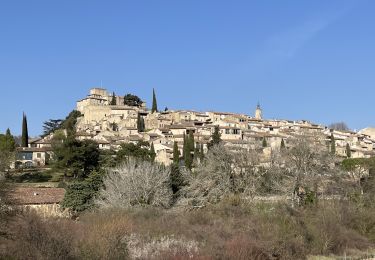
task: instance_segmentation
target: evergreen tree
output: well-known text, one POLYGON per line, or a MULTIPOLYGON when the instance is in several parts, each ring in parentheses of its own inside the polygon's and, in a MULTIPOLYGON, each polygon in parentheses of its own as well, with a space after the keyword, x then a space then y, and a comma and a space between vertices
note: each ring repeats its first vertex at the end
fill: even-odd
POLYGON ((28 147, 28 132, 27 119, 25 114, 23 114, 22 130, 21 147, 28 147))
POLYGON ((197 159, 200 158, 200 150, 198 146, 194 149, 194 156, 193 157, 195 161, 199 160, 197 159))
POLYGON ((330 137, 331 141, 331 154, 334 155, 336 154, 336 150, 335 139, 333 133, 331 133, 331 139, 330 137))
POLYGON ((219 131, 219 126, 215 126, 215 128, 214 132, 211 136, 211 140, 208 144, 208 148, 214 147, 213 146, 218 144, 222 141, 221 139, 221 135, 219 131))
POLYGON ((185 166, 189 169, 193 168, 192 167, 193 159, 191 153, 191 146, 192 148, 191 142, 190 133, 188 137, 187 138, 185 134, 184 137, 184 147, 183 151, 184 157, 185 166))
POLYGON ((193 130, 192 132, 191 130, 189 133, 188 143, 189 149, 190 152, 194 151, 195 147, 195 143, 193 130))
MULTIPOLYGON (((14 137, 11 134, 9 129, 7 129, 6 134, 0 134, 0 172, 5 170, 9 168, 11 161, 14 159, 15 141, 14 137)), ((1 198, 0 199, 0 207, 1 205, 1 198)), ((0 181, 1 183, 1 179, 0 177, 0 181)), ((0 196, 1 197, 1 193, 0 196)))
POLYGON ((12 152, 14 151, 16 146, 14 137, 12 135, 9 129, 10 128, 8 128, 5 135, 1 134, 0 135, 0 153, 5 153, 12 152))
POLYGON ((176 164, 180 163, 179 162, 180 153, 179 151, 177 142, 175 140, 173 148, 173 162, 176 164))
POLYGON ((112 94, 112 98, 110 104, 111 105, 117 105, 116 98, 116 96, 114 92, 112 94))
POLYGON ((186 136, 184 132, 183 135, 183 154, 182 155, 185 160, 186 151, 187 147, 186 136))
POLYGON ((164 112, 165 110, 165 112, 169 110, 168 107, 165 107, 164 112))
POLYGON ((69 115, 61 122, 61 126, 60 128, 64 129, 67 131, 67 135, 70 136, 74 136, 76 132, 76 127, 75 127, 78 117, 82 116, 82 115, 79 111, 75 110, 74 110, 69 113, 69 115))
POLYGON ((103 185, 103 181, 104 171, 102 170, 93 170, 85 179, 72 182, 66 187, 66 192, 63 200, 61 204, 62 208, 68 208, 76 212, 81 212, 88 209, 94 207, 94 200, 98 194, 103 185))
POLYGON ((130 94, 126 94, 124 97, 124 105, 133 106, 137 106, 137 107, 141 106, 141 105, 143 102, 138 96, 130 94))
POLYGON ((349 144, 347 142, 346 147, 346 154, 348 158, 351 158, 351 149, 349 144))
POLYGON ((137 124, 138 133, 139 132, 144 132, 145 128, 144 120, 142 116, 138 113, 137 124))
POLYGON ((171 166, 170 183, 173 193, 174 194, 176 194, 181 188, 184 184, 184 183, 183 177, 180 171, 179 165, 177 163, 173 163, 171 166))
POLYGON ((13 152, 15 149, 16 145, 15 140, 12 134, 11 133, 9 128, 7 128, 5 136, 6 145, 6 149, 11 152, 13 152))
POLYGON ((200 157, 200 162, 203 162, 204 158, 204 147, 203 142, 200 146, 200 155, 199 153, 200 157))
POLYGON ((286 148, 285 145, 284 139, 282 139, 281 142, 280 149, 283 150, 286 148))
POLYGON ((150 152, 151 161, 154 161, 156 157, 155 148, 154 150, 154 145, 155 144, 151 143, 150 152))
POLYGON ((267 142, 265 137, 264 137, 262 142, 262 146, 263 148, 267 147, 267 142))
POLYGON ((153 88, 153 95, 152 104, 152 108, 151 112, 154 113, 154 112, 158 112, 157 103, 155 91, 153 88))
POLYGON ((61 125, 63 120, 59 119, 51 119, 49 120, 44 122, 43 125, 43 133, 42 137, 44 137, 50 134, 51 133, 55 132, 56 130, 60 129, 61 125))

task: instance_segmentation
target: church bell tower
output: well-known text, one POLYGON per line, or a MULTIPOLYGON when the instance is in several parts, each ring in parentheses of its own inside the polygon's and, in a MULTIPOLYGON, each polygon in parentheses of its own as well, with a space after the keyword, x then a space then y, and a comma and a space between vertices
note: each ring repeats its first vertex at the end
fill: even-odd
POLYGON ((262 120, 262 110, 260 105, 258 102, 255 112, 255 119, 262 120))

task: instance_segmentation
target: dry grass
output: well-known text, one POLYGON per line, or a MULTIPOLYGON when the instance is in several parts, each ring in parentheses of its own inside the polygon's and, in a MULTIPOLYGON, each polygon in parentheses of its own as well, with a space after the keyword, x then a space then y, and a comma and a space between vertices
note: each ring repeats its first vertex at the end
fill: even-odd
POLYGON ((175 212, 148 208, 133 210, 110 210, 88 213, 80 217, 78 221, 56 219, 42 220, 34 216, 21 217, 15 220, 12 231, 13 239, 7 241, 3 257, 11 256, 15 259, 190 259, 305 259, 309 256, 319 255, 328 257, 332 255, 348 256, 354 252, 365 252, 374 247, 374 221, 372 217, 375 213, 374 208, 366 208, 340 201, 332 201, 305 208, 291 208, 283 204, 272 204, 268 203, 246 204, 228 199, 215 206, 187 212, 175 212))

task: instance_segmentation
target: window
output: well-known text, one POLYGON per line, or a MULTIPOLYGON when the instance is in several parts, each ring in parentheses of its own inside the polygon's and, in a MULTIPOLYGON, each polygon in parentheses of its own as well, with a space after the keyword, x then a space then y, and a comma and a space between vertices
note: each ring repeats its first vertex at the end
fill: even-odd
POLYGON ((230 134, 230 129, 225 129, 225 134, 230 134))
POLYGON ((37 158, 41 158, 41 153, 37 153, 37 158))

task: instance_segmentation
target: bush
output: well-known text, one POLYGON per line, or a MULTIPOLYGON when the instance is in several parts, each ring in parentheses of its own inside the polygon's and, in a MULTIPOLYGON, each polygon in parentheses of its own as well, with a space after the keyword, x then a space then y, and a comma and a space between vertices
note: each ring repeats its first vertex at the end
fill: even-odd
POLYGON ((170 169, 148 161, 138 161, 131 158, 124 164, 108 172, 103 181, 104 188, 100 192, 100 196, 96 203, 103 208, 128 208, 142 206, 153 206, 157 207, 168 208, 170 205, 172 197, 172 190, 170 186, 170 169))

